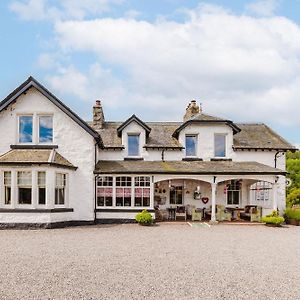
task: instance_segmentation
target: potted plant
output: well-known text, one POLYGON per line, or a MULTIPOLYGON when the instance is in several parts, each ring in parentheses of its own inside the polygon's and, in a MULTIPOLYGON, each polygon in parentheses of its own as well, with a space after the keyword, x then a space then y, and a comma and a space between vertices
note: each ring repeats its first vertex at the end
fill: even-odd
POLYGON ((288 224, 299 226, 300 224, 300 211, 299 209, 291 208, 287 208, 284 215, 286 220, 288 224))
POLYGON ((153 219, 152 215, 145 209, 146 210, 144 210, 136 215, 135 219, 138 223, 140 225, 146 226, 150 226, 152 225, 154 220, 153 219))
POLYGON ((279 215, 278 211, 275 211, 275 209, 272 213, 264 217, 262 217, 261 221, 265 223, 266 223, 267 226, 277 227, 281 227, 285 219, 279 215))

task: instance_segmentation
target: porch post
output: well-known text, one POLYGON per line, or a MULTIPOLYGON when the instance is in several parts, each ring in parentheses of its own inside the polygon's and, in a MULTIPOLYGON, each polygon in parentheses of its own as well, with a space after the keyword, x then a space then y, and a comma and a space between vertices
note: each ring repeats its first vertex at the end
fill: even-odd
POLYGON ((277 212, 278 207, 277 198, 278 194, 277 196, 278 190, 278 184, 276 180, 275 183, 273 185, 273 210, 276 210, 277 212))
POLYGON ((212 195, 211 200, 212 198, 212 205, 211 218, 211 222, 215 222, 216 220, 215 209, 216 211, 216 190, 217 184, 215 183, 211 183, 212 195))

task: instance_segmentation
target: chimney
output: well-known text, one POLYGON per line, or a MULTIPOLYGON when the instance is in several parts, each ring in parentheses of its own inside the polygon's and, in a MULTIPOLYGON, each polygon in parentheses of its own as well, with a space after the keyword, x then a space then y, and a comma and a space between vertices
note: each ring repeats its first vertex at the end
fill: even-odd
POLYGON ((96 100, 95 105, 93 107, 93 128, 96 130, 102 129, 104 125, 105 119, 104 120, 104 115, 102 107, 101 102, 100 100, 96 100))
POLYGON ((200 113, 202 113, 202 108, 198 106, 196 100, 192 100, 188 105, 186 109, 185 116, 184 114, 183 121, 185 122, 190 119, 194 116, 200 113))

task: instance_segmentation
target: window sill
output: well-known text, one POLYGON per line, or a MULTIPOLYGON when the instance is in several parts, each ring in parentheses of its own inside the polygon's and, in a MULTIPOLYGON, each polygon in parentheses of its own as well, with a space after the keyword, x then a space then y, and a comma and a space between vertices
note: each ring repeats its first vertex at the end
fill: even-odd
POLYGON ((194 157, 186 157, 181 159, 183 160, 181 161, 203 161, 203 159, 202 158, 194 157))
POLYGON ((140 161, 145 159, 142 157, 126 157, 125 156, 124 161, 140 161))
POLYGON ((232 159, 230 158, 214 157, 216 158, 211 158, 210 161, 232 161, 232 159))
POLYGON ((132 212, 136 213, 140 212, 145 209, 147 209, 148 212, 154 212, 155 210, 149 207, 132 208, 128 208, 124 207, 123 208, 119 207, 117 208, 97 208, 96 207, 95 212, 107 212, 111 213, 126 212, 132 212))
POLYGON ((17 144, 13 145, 10 145, 10 148, 13 149, 57 149, 58 147, 58 145, 40 144, 17 144))
POLYGON ((75 210, 72 208, 61 208, 47 209, 35 208, 37 209, 31 208, 18 208, 14 209, 10 208, 0 208, 0 213, 61 213, 68 212, 72 212, 75 210))

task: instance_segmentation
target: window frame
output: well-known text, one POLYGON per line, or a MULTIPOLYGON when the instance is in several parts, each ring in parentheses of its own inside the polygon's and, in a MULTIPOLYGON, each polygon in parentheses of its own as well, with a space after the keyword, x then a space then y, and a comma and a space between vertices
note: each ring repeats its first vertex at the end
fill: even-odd
POLYGON ((37 206, 44 207, 47 205, 47 174, 46 170, 37 170, 36 173, 36 200, 37 206), (45 203, 43 204, 40 203, 40 194, 39 192, 40 188, 44 188, 45 190, 45 203), (45 182, 42 186, 39 182, 39 173, 45 173, 45 182))
POLYGON ((16 172, 16 176, 17 200, 17 206, 22 207, 27 206, 29 207, 33 205, 33 173, 34 171, 30 169, 31 170, 17 170, 16 172), (20 203, 20 188, 30 189, 31 198, 30 203, 20 203), (31 177, 30 184, 24 184, 20 185, 19 180, 19 173, 27 173, 25 172, 30 173, 30 179, 31 177))
POLYGON ((17 115, 17 144, 24 145, 29 145, 34 144, 35 136, 35 127, 34 114, 32 113, 21 113, 17 115), (31 138, 31 142, 21 142, 20 139, 20 118, 23 117, 31 117, 32 119, 32 129, 31 138))
POLYGON ((98 176, 96 182, 97 191, 96 192, 96 203, 97 207, 101 208, 108 207, 110 208, 114 206, 114 177, 112 176, 98 176), (99 191, 99 190, 104 189, 104 194, 106 193, 105 189, 110 189, 111 191, 111 197, 106 195, 102 196, 98 195, 99 191), (97 199, 101 197, 103 197, 103 205, 99 205, 99 200, 97 199), (107 199, 110 198, 111 198, 111 205, 107 205, 107 199), (100 180, 101 178, 101 182, 100 180))
POLYGON ((272 205, 272 199, 271 201, 272 196, 272 192, 273 188, 272 183, 265 181, 259 181, 250 185, 250 198, 251 204, 257 204, 266 208, 267 207, 271 207, 272 205), (258 199, 258 193, 260 193, 260 199, 258 199), (263 200, 262 197, 262 190, 263 192, 263 200))
MULTIPOLYGON (((226 185, 226 206, 233 207, 240 207, 240 206, 242 202, 242 184, 240 180, 233 179, 235 180, 229 180, 231 181, 227 184, 226 185), (233 196, 233 193, 238 193, 238 200, 239 200, 237 204, 233 203, 228 204, 228 198, 230 192, 233 196), (239 188, 232 188, 232 186, 237 187, 237 184, 239 184, 239 188), (228 188, 228 186, 229 184, 230 188, 228 188)), ((234 197, 231 198, 234 199, 234 197)))
POLYGON ((185 156, 188 157, 197 157, 198 155, 197 156, 198 152, 198 134, 186 134, 185 137, 185 156), (193 155, 188 155, 187 152, 187 139, 188 137, 192 137, 195 138, 195 148, 194 150, 195 154, 193 155))
POLYGON ((141 134, 139 133, 127 133, 127 156, 130 157, 140 157, 141 155, 140 142, 140 138, 141 134), (136 136, 138 139, 138 143, 137 150, 138 150, 136 155, 131 155, 129 151, 129 137, 131 136, 136 136))
POLYGON ((36 143, 39 144, 53 144, 54 140, 54 134, 53 136, 54 130, 54 119, 53 114, 37 114, 36 119, 37 127, 37 139, 36 143), (51 117, 52 119, 52 139, 53 140, 44 142, 40 141, 40 118, 43 117, 51 117))
POLYGON ((67 205, 67 196, 68 178, 68 174, 63 172, 56 172, 55 175, 55 179, 54 196, 54 206, 57 207, 66 207, 67 205), (64 177, 64 181, 63 179, 64 185, 63 184, 64 194, 64 200, 63 204, 60 203, 56 204, 56 196, 60 194, 57 194, 57 189, 62 189, 62 186, 58 186, 57 183, 57 176, 59 175, 63 175, 64 177))
POLYGON ((133 182, 133 190, 134 188, 133 195, 133 203, 134 207, 150 207, 151 199, 151 180, 150 176, 135 176, 133 182), (141 205, 137 205, 137 203, 136 199, 137 199, 140 198, 141 200, 141 205), (141 197, 136 197, 137 192, 141 192, 141 197), (147 205, 143 205, 145 204, 145 201, 149 202, 148 203, 147 205), (147 198, 147 194, 149 195, 147 198), (145 200, 145 199, 147 199, 149 200, 145 200))
POLYGON ((182 186, 171 186, 169 189, 169 203, 170 205, 183 206, 184 204, 184 187, 182 186), (181 190, 181 203, 178 202, 177 195, 178 194, 177 190, 181 190), (171 201, 171 193, 174 192, 175 192, 175 202, 171 201))
POLYGON ((3 174, 3 200, 4 198, 3 205, 6 206, 11 206, 12 204, 12 171, 8 170, 4 170, 2 174, 3 174), (11 183, 7 184, 5 179, 6 179, 5 173, 10 173, 10 182, 11 183), (10 190, 9 195, 9 203, 6 203, 7 197, 7 188, 11 189, 10 190))
POLYGON ((227 134, 225 133, 215 133, 214 136, 214 158, 226 158, 227 156, 227 134), (216 137, 218 137, 219 136, 224 137, 224 156, 217 156, 216 153, 216 137))

